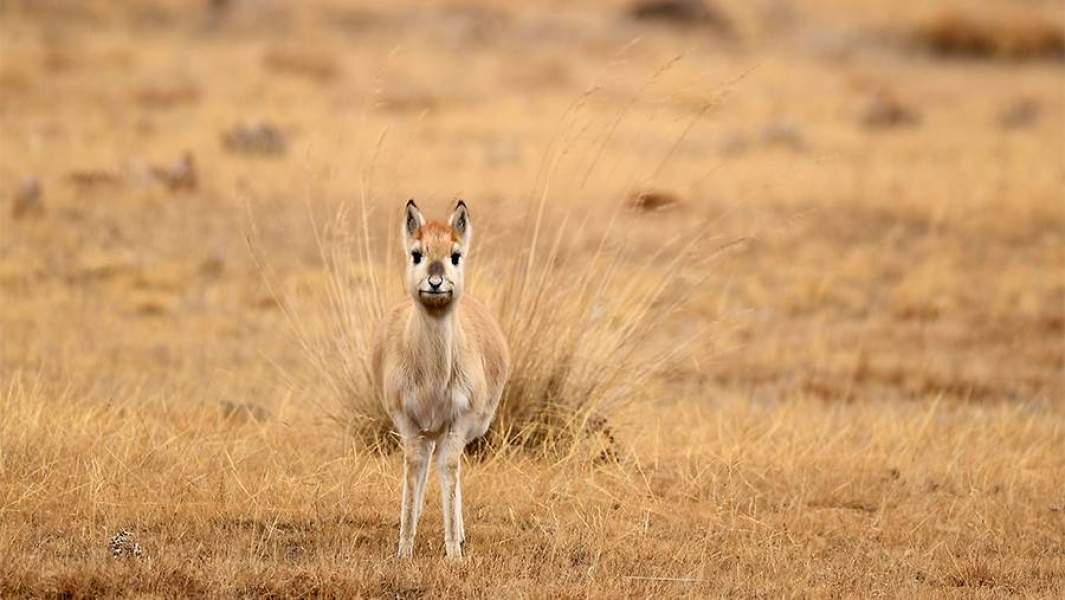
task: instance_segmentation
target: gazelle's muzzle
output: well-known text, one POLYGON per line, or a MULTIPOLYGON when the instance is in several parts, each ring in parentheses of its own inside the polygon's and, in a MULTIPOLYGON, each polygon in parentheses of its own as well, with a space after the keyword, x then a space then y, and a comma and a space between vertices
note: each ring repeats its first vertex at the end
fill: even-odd
POLYGON ((445 270, 441 261, 433 261, 428 267, 428 275, 421 283, 418 289, 420 301, 426 306, 435 307, 441 307, 447 305, 453 298, 453 284, 445 275, 445 270))

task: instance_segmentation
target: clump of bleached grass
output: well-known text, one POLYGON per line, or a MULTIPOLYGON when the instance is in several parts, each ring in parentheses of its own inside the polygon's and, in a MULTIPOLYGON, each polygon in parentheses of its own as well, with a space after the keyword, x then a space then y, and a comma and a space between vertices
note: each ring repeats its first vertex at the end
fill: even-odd
POLYGON ((487 443, 498 448, 516 447, 567 455, 588 443, 599 458, 616 458, 618 450, 612 429, 613 417, 626 403, 640 397, 645 382, 684 349, 683 339, 669 351, 650 347, 647 341, 684 300, 669 294, 691 249, 674 240, 640 262, 625 253, 626 246, 609 226, 598 240, 593 256, 560 252, 565 236, 583 237, 582 227, 572 231, 564 223, 554 229, 553 240, 541 240, 545 229, 539 217, 529 229, 524 252, 501 265, 503 286, 496 295, 501 322, 512 351, 512 372, 487 443))
MULTIPOLYGON (((641 259, 625 252, 630 246, 612 218, 604 233, 588 233, 583 226, 569 226, 569 218, 545 219, 552 181, 567 160, 577 166, 578 189, 584 189, 632 102, 598 135, 585 136, 589 123, 580 113, 599 89, 593 86, 566 109, 541 161, 523 230, 506 235, 506 247, 492 248, 492 241, 479 236, 470 279, 472 291, 494 309, 511 348, 511 373, 493 426, 478 446, 499 452, 522 450, 569 456, 589 442, 601 458, 617 457, 614 417, 625 404, 639 397, 647 381, 684 350, 686 340, 677 340, 664 351, 646 343, 680 306, 686 296, 673 290, 685 265, 718 254, 693 245, 704 236, 679 237, 641 259), (569 240, 595 241, 593 254, 564 251, 569 240)), ((343 207, 326 223, 313 223, 325 271, 321 305, 301 312, 278 298, 312 367, 311 395, 330 401, 330 413, 369 449, 385 449, 395 446, 390 423, 374 385, 370 364, 374 330, 389 306, 403 300, 397 233, 399 210, 375 210, 367 196, 387 131, 377 141, 354 215, 343 207)), ((701 116, 716 106, 720 98, 708 102, 682 125, 672 146, 648 177, 654 181, 701 116)), ((640 94, 671 70, 679 56, 666 63, 651 76, 640 94)), ((486 223, 474 208, 479 228, 486 223)), ((598 218, 611 211, 597 209, 598 218)))
MULTIPOLYGON (((683 301, 668 294, 691 250, 677 240, 638 262, 625 254, 621 236, 608 226, 591 255, 563 251, 566 240, 584 236, 583 227, 553 224, 549 239, 541 210, 520 235, 521 251, 494 252, 490 240, 478 250, 472 280, 474 292, 493 307, 510 345, 512 370, 493 426, 479 446, 497 451, 525 450, 563 456, 590 447, 601 458, 616 458, 618 450, 612 427, 612 416, 627 402, 638 397, 644 383, 683 348, 682 342, 667 352, 651 350, 645 342, 683 301), (634 270, 645 276, 631 277, 634 270)), ((363 201, 355 214, 340 208, 328 223, 314 225, 325 270, 325 292, 311 316, 280 299, 296 337, 313 369, 313 396, 329 400, 330 411, 364 446, 381 451, 394 445, 390 423, 373 382, 370 360, 374 330, 388 306, 405 300, 400 285, 397 243, 391 236, 377 237, 368 225, 373 210, 363 201)))

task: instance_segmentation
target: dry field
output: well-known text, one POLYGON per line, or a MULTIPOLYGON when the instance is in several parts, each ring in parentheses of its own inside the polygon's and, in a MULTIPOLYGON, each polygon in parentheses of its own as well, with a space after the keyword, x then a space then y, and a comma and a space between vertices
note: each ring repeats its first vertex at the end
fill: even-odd
MULTIPOLYGON (((547 2, 534 7, 489 0, 428 3, 230 0, 0 1, 0 596, 647 597, 1064 597, 1065 583, 1065 64, 1060 49, 1065 13, 1055 1, 719 1, 712 12, 656 21, 627 18, 623 1, 547 2), (396 562, 400 460, 374 451, 336 419, 355 416, 313 349, 371 327, 372 315, 349 312, 342 328, 331 317, 337 281, 359 293, 377 274, 391 299, 403 294, 394 257, 330 271, 332 252, 389 255, 402 204, 410 196, 439 216, 459 194, 470 203, 477 234, 472 290, 493 300, 502 315, 515 304, 505 265, 535 259, 548 289, 586 280, 605 285, 605 317, 593 310, 587 336, 598 352, 569 358, 616 367, 603 386, 631 380, 623 401, 599 408, 616 442, 605 457, 583 440, 567 452, 494 444, 466 463, 464 474, 469 558, 458 564, 443 560, 439 497, 432 481, 413 562, 396 562), (113 557, 108 541, 126 529, 140 550, 113 557), (613 347, 611 335, 650 318, 655 326, 613 347), (661 286, 645 307, 623 293, 661 286)), ((543 338, 574 322, 547 301, 539 310, 543 338)), ((554 391, 560 402, 579 403, 574 387, 554 391)), ((547 382, 517 397, 534 401, 547 382)))

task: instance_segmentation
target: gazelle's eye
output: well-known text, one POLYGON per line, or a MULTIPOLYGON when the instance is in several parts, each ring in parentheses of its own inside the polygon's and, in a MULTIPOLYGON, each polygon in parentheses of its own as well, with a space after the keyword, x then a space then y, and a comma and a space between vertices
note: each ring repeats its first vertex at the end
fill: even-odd
POLYGON ((419 264, 421 261, 422 257, 422 253, 419 251, 413 251, 411 254, 413 264, 419 264))
POLYGON ((457 252, 453 252, 451 256, 451 261, 454 266, 458 266, 460 262, 461 258, 461 254, 457 252))

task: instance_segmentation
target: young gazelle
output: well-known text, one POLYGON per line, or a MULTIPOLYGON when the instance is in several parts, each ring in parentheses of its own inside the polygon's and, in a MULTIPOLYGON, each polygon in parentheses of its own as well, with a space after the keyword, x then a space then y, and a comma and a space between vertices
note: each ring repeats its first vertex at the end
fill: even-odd
POLYGON ((508 373, 509 357, 505 338, 488 309, 476 299, 463 294, 465 264, 469 255, 472 230, 466 204, 459 200, 447 224, 426 221, 412 199, 406 205, 402 231, 403 248, 406 255, 406 287, 410 298, 387 313, 374 341, 373 370, 387 410, 401 439, 404 461, 398 557, 411 558, 431 458, 435 452, 442 497, 445 551, 447 558, 462 558, 465 540, 459 467, 466 444, 485 433, 496 411, 508 373))

